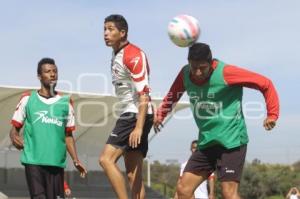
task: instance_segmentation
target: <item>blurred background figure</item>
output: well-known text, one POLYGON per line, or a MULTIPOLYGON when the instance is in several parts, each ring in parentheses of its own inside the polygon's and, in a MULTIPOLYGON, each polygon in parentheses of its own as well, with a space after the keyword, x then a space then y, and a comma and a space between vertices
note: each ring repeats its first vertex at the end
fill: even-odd
MULTIPOLYGON (((194 192, 194 197, 193 195, 192 199, 215 199, 215 188, 214 183, 215 185, 215 180, 214 173, 212 173, 208 178, 208 179, 204 181, 198 186, 194 192)), ((190 149, 192 153, 196 151, 197 149, 197 140, 193 140, 191 144, 191 148, 190 149)), ((178 182, 179 182, 183 173, 185 167, 187 163, 187 161, 181 164, 180 175, 178 182)), ((174 197, 174 199, 178 199, 177 190, 174 197)))
POLYGON ((292 187, 289 191, 286 196, 286 199, 299 199, 300 198, 300 194, 299 190, 295 187, 292 187))
POLYGON ((69 198, 71 195, 71 191, 70 187, 66 181, 64 181, 64 190, 65 196, 69 198))

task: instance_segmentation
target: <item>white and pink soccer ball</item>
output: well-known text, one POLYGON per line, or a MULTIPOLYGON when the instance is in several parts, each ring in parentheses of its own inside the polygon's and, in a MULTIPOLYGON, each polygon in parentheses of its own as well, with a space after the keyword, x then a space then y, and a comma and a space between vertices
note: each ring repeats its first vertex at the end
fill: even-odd
POLYGON ((171 20, 168 25, 168 34, 172 42, 176 45, 180 47, 186 47, 190 46, 194 43, 196 42, 200 35, 200 29, 199 25, 198 20, 191 16, 187 15, 178 15, 171 20))

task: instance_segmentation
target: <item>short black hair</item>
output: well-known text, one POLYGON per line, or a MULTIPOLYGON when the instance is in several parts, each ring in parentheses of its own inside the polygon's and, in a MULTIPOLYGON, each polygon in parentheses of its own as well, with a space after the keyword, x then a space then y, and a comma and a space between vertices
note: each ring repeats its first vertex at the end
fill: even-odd
POLYGON ((104 23, 111 22, 113 22, 118 29, 119 31, 124 30, 126 34, 125 34, 127 38, 128 28, 128 24, 126 20, 122 15, 117 14, 114 14, 107 16, 105 19, 104 23))
POLYGON ((212 54, 209 45, 208 45, 204 43, 196 43, 189 47, 188 58, 188 60, 201 61, 205 61, 211 63, 212 61, 212 54))
POLYGON ((194 140, 191 142, 191 146, 192 145, 196 143, 197 145, 198 141, 199 140, 194 140))
POLYGON ((42 66, 45 64, 50 64, 55 65, 55 60, 51 58, 43 58, 38 62, 37 73, 39 76, 42 72, 42 66))

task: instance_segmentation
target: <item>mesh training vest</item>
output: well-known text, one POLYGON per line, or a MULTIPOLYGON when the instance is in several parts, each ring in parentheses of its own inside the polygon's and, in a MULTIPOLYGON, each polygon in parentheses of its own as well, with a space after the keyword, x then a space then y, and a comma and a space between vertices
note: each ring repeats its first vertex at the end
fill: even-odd
POLYGON ((26 118, 24 124, 24 149, 21 156, 21 162, 27 164, 42 165, 62 167, 66 167, 66 155, 65 132, 65 128, 67 120, 69 109, 69 104, 70 98, 67 96, 63 96, 56 102, 52 104, 46 104, 40 100, 38 96, 37 91, 33 91, 30 96, 27 104, 25 108, 26 110, 26 118))
POLYGON ((189 65, 184 66, 183 70, 184 74, 184 85, 189 97, 194 118, 199 129, 198 148, 201 149, 216 145, 221 145, 228 149, 237 147, 248 143, 248 137, 241 104, 243 91, 241 86, 230 86, 226 85, 223 75, 223 71, 225 63, 218 61, 218 65, 212 73, 210 79, 203 85, 199 86, 191 82, 189 74, 190 74, 189 65))

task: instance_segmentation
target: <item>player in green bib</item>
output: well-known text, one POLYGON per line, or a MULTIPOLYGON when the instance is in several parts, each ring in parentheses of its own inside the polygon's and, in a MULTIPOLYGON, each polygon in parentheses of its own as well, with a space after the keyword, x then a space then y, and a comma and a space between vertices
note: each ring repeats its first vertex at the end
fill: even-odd
POLYGON ((182 68, 164 99, 157 112, 154 124, 154 130, 159 131, 164 119, 185 92, 189 97, 194 118, 199 130, 198 143, 198 150, 192 154, 186 165, 183 175, 177 185, 178 199, 188 199, 192 197, 195 190, 212 172, 216 171, 218 178, 221 182, 222 194, 223 198, 230 199, 240 199, 238 189, 244 163, 245 159, 248 140, 247 130, 242 109, 243 86, 259 90, 263 94, 266 103, 267 115, 263 125, 266 130, 271 130, 275 125, 279 115, 279 102, 277 93, 271 81, 267 78, 261 75, 233 65, 229 65, 219 60, 212 58, 212 54, 208 45, 203 43, 196 43, 189 48, 188 59, 188 64, 182 68))
POLYGON ((86 168, 79 162, 77 154, 74 139, 72 135, 75 129, 75 120, 73 107, 69 96, 63 96, 58 94, 55 90, 58 74, 54 59, 44 58, 39 62, 37 71, 39 79, 41 83, 41 88, 37 91, 27 92, 23 94, 12 118, 12 128, 10 134, 12 143, 17 149, 22 150, 21 155, 21 162, 25 167, 25 172, 28 186, 31 198, 45 198, 49 199, 64 198, 64 169, 66 166, 66 151, 68 151, 74 162, 75 166, 83 178, 86 174, 86 168), (20 135, 20 131, 23 126, 23 139, 20 135))

